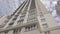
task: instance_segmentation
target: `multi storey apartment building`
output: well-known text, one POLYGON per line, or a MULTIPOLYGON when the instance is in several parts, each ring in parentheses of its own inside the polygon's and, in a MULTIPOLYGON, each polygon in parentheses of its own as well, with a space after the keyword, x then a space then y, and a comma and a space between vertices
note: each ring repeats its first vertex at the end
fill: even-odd
POLYGON ((42 4, 40 0, 25 0, 14 13, 13 13, 4 27, 3 26, 1 30, 0 28, 0 34, 60 34, 60 26, 58 26, 58 25, 55 21, 51 14, 47 11, 46 7, 42 4))
POLYGON ((57 13, 60 17, 60 0, 57 2, 56 9, 57 13))

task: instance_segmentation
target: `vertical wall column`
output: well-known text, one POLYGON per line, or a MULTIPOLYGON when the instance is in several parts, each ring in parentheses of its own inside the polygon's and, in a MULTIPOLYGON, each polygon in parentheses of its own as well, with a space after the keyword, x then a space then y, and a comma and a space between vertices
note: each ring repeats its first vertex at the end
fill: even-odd
POLYGON ((27 20, 30 8, 32 0, 30 0, 28 6, 26 17, 25 16, 25 21, 22 23, 27 23, 27 20))
MULTIPOLYGON (((19 21, 21 16, 24 11, 26 6, 27 6, 29 0, 27 0, 27 2, 22 10, 21 14, 17 17, 17 19, 14 24, 13 26, 14 26, 18 25, 18 21, 19 21)), ((24 23, 20 24, 21 25, 24 23)))

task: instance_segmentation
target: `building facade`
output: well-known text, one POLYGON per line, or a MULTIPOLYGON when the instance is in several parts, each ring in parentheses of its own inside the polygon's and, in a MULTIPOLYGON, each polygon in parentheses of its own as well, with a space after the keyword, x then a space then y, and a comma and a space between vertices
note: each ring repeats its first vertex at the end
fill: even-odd
POLYGON ((4 27, 8 21, 7 17, 8 17, 6 14, 5 16, 1 16, 0 19, 0 28, 4 27))
POLYGON ((56 7, 57 14, 60 16, 60 1, 58 1, 56 7))
POLYGON ((0 34, 60 34, 60 26, 58 26, 58 25, 55 21, 51 14, 47 11, 46 7, 42 4, 40 0, 26 0, 20 5, 22 6, 18 6, 20 7, 11 15, 11 17, 4 27, 1 29, 0 30, 0 34))

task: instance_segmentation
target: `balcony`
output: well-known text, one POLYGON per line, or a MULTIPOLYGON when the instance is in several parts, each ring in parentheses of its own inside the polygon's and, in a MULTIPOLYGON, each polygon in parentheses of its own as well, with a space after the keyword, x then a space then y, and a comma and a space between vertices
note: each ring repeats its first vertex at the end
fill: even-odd
POLYGON ((16 17, 14 17, 13 20, 14 21, 18 18, 16 17))
POLYGON ((7 16, 7 19, 11 19, 11 16, 7 16))
MULTIPOLYGON (((25 24, 15 26, 15 27, 6 28, 4 29, 0 29, 0 33, 4 33, 8 31, 9 32, 10 31, 14 31, 14 29, 17 29, 21 31, 21 28, 28 26, 35 24, 39 24, 37 23, 23 23, 25 24)), ((41 31, 43 30, 39 31, 42 32, 40 33, 50 31, 59 30, 60 28, 60 26, 55 26, 57 27, 47 28, 48 29, 41 31)), ((20 33, 20 32, 19 31, 19 33, 20 33)))

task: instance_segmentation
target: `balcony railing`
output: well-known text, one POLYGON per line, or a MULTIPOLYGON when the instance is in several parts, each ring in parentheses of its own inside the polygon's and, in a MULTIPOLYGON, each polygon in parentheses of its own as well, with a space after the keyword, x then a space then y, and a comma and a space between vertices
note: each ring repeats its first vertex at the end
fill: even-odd
MULTIPOLYGON (((6 28, 2 29, 0 29, 0 33, 4 33, 8 31, 8 32, 11 31, 11 32, 15 30, 16 29, 20 30, 23 26, 24 27, 36 24, 38 23, 26 23, 24 24, 15 26, 15 27, 6 28)), ((56 27, 49 28, 43 31, 39 31, 41 32, 44 32, 49 31, 56 30, 60 29, 60 26, 56 26, 56 27)))
POLYGON ((4 28, 0 29, 0 33, 4 33, 8 31, 9 32, 10 31, 14 31, 14 29, 20 29, 20 28, 28 26, 32 24, 32 25, 37 23, 25 23, 27 24, 18 25, 14 27, 5 28, 3 29, 4 28))

